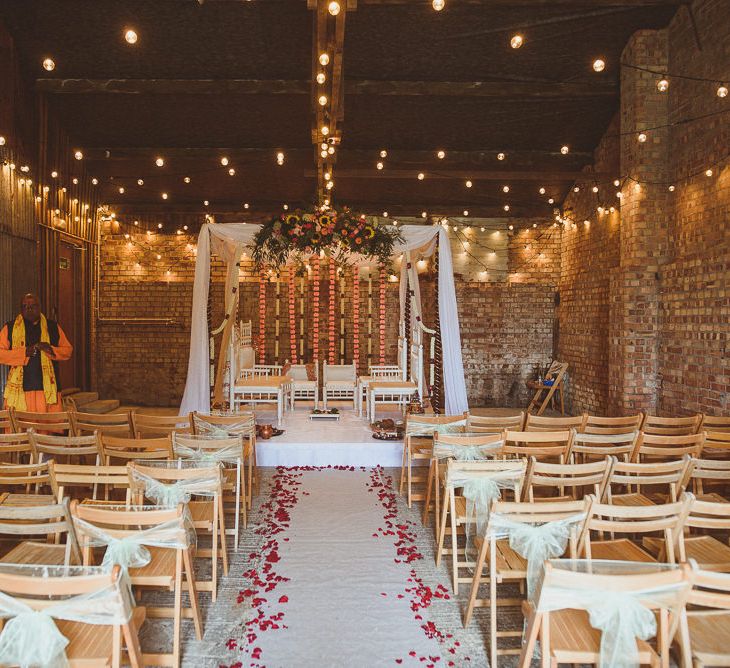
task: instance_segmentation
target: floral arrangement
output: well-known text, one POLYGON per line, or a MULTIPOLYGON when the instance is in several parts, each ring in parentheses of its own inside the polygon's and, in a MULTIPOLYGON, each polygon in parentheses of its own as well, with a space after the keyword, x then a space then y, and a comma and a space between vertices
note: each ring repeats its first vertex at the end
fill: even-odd
POLYGON ((264 265, 276 269, 292 259, 302 261, 306 255, 317 254, 323 251, 337 262, 345 264, 351 254, 358 254, 369 259, 376 259, 383 264, 389 263, 396 242, 403 240, 396 228, 380 225, 345 208, 338 211, 327 208, 316 208, 311 212, 295 211, 278 216, 263 224, 254 238, 252 246, 252 257, 259 267, 264 265))

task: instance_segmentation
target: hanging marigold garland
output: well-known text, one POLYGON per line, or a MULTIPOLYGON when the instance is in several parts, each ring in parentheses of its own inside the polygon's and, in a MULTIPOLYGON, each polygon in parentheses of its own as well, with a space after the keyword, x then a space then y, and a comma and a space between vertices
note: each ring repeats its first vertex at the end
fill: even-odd
POLYGON ((275 335, 274 358, 274 362, 278 365, 280 362, 280 340, 281 324, 280 320, 281 312, 281 277, 279 271, 276 276, 275 289, 275 335))
POLYGON ((339 281, 339 311, 340 315, 339 338, 339 364, 345 364, 345 300, 347 276, 346 272, 341 268, 338 269, 339 281))
POLYGON ((258 343, 259 361, 260 364, 265 364, 265 342, 266 338, 265 333, 266 311, 266 300, 267 274, 265 270, 261 270, 259 280, 259 339, 258 343))
POLYGON ((373 363, 373 285, 372 272, 370 267, 368 267, 367 282, 367 360, 368 372, 373 363))
POLYGON ((386 300, 386 282, 387 278, 385 265, 380 264, 379 309, 379 322, 380 348, 379 365, 385 365, 385 322, 386 300))
POLYGON ((353 307, 353 363, 358 374, 359 372, 359 328, 360 298, 359 268, 356 264, 353 268, 353 289, 352 293, 353 307))
POLYGON ((313 361, 317 361, 319 357, 319 328, 320 322, 319 318, 320 284, 320 266, 319 257, 315 256, 312 258, 313 268, 313 278, 312 321, 312 330, 313 340, 312 347, 313 361))
POLYGON ((335 315, 336 299, 335 290, 336 268, 334 258, 330 258, 329 265, 329 318, 328 337, 329 341, 328 352, 328 360, 329 364, 335 364, 336 353, 335 348, 335 315))
POLYGON ((305 285, 306 277, 302 276, 300 279, 300 289, 299 312, 299 356, 303 363, 305 359, 304 337, 305 327, 305 285))
POLYGON ((296 286, 295 285, 295 272, 293 267, 287 268, 288 290, 288 311, 290 342, 291 363, 296 365, 297 361, 296 328, 295 297, 296 286))

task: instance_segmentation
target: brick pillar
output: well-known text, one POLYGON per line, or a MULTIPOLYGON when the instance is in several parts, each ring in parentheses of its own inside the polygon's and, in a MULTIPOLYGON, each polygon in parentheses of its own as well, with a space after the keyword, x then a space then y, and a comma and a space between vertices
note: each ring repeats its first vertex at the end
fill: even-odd
MULTIPOLYGON (((659 92, 656 85, 660 77, 649 72, 623 67, 621 78, 621 176, 628 177, 622 185, 620 249, 620 264, 611 277, 609 376, 609 409, 612 413, 625 414, 642 410, 655 413, 660 380, 658 376, 658 300, 660 267, 667 260, 670 216, 667 186, 669 167, 668 155, 669 129, 648 130, 668 123, 668 94, 659 92), (646 129, 647 141, 638 142, 638 134, 646 129)), ((668 58, 667 32, 643 30, 633 34, 623 53, 621 62, 661 72, 666 70, 668 58)))

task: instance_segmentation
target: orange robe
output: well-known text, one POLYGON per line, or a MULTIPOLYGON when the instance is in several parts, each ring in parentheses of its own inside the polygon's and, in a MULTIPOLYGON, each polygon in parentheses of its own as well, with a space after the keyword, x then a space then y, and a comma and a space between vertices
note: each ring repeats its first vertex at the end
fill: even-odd
MULTIPOLYGON (((11 342, 8 336, 8 328, 6 323, 0 331, 0 363, 14 367, 20 365, 27 365, 30 358, 26 357, 24 348, 11 349, 11 342)), ((35 391, 25 392, 27 411, 34 412, 60 412, 62 408, 61 398, 59 393, 57 404, 47 405, 45 399, 44 390, 35 391)), ((59 324, 59 341, 57 346, 52 346, 55 355, 52 359, 56 361, 63 361, 71 358, 73 348, 59 324)))

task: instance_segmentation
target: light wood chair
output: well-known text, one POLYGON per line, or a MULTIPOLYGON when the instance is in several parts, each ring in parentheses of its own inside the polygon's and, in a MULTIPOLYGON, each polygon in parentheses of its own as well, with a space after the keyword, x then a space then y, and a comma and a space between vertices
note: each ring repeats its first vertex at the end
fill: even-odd
POLYGON ((643 412, 633 415, 618 417, 606 417, 590 415, 586 411, 583 415, 584 420, 583 425, 580 431, 586 434, 601 434, 610 435, 630 433, 639 431, 644 417, 643 412))
POLYGON ((73 435, 79 436, 83 435, 92 434, 97 431, 103 435, 110 435, 125 438, 129 438, 133 436, 132 424, 130 410, 123 413, 112 413, 100 414, 71 411, 70 415, 72 426, 73 435))
MULTIPOLYGON (((143 654, 144 666, 169 666, 176 668, 180 665, 181 653, 181 622, 184 617, 192 617, 197 639, 202 640, 202 624, 198 598, 198 589, 192 565, 194 542, 186 548, 170 548, 147 546, 152 559, 147 565, 139 568, 129 568, 129 576, 134 589, 155 589, 174 592, 174 602, 172 607, 146 607, 147 616, 151 618, 173 618, 173 645, 171 654, 143 654), (190 608, 183 608, 182 596, 184 587, 188 591, 190 608)), ((105 533, 117 539, 137 535, 140 531, 164 524, 176 523, 182 530, 186 530, 186 510, 183 504, 168 508, 152 508, 100 506, 73 501, 71 505, 71 516, 102 529, 105 533)), ((81 545, 85 565, 93 564, 95 557, 93 539, 83 531, 83 525, 76 522, 78 535, 81 545)))
POLYGON ((547 432, 566 431, 572 429, 579 431, 583 428, 584 415, 576 416, 548 417, 527 413, 524 425, 524 431, 529 432, 547 432))
POLYGON ((20 506, 0 504, 0 534, 5 540, 20 541, 0 558, 0 563, 59 565, 81 565, 81 554, 69 512, 69 499, 65 498, 58 502, 46 505, 20 506), (45 538, 45 542, 40 542, 38 538, 45 538), (65 535, 65 543, 60 542, 65 535), (33 536, 37 540, 28 540, 33 536))
POLYGON ((698 500, 722 503, 730 503, 729 495, 730 487, 730 461, 724 460, 706 459, 693 459, 685 473, 685 477, 681 485, 681 490, 693 492, 698 500), (716 490, 720 489, 722 495, 716 490), (704 483, 708 484, 707 489, 704 483))
POLYGON ((424 500, 426 496, 426 489, 427 475, 413 475, 413 465, 415 461, 430 462, 433 445, 433 432, 443 433, 463 431, 466 425, 467 412, 462 415, 456 416, 406 414, 403 455, 399 488, 399 493, 403 494, 406 488, 408 508, 412 507, 412 502, 424 500), (414 491, 414 485, 418 485, 419 489, 414 491))
POLYGON ((702 452, 702 457, 712 459, 730 459, 730 432, 718 431, 704 431, 706 437, 704 446, 702 452))
MULTIPOLYGON (((521 606, 522 599, 509 598, 498 599, 498 584, 519 582, 522 587, 528 578, 528 558, 511 546, 510 534, 506 527, 511 523, 536 527, 554 522, 563 522, 568 536, 566 543, 566 553, 572 558, 576 557, 578 535, 587 515, 589 503, 588 499, 577 501, 556 501, 548 503, 527 503, 494 501, 490 512, 485 536, 476 537, 475 542, 478 552, 468 600, 464 616, 464 627, 469 625, 475 607, 488 607, 490 614, 489 646, 490 650, 490 666, 497 668, 499 655, 520 655, 520 649, 503 649, 498 646, 498 638, 521 637, 523 631, 507 631, 498 629, 498 606, 521 606), (484 584, 489 584, 488 598, 479 598, 479 589, 484 584)), ((556 554, 556 558, 564 555, 556 554)))
POLYGON ((16 433, 19 431, 16 427, 15 423, 13 419, 13 409, 7 409, 5 410, 0 410, 0 433, 16 433))
POLYGON ((326 359, 323 364, 323 397, 324 409, 327 410, 329 400, 338 399, 352 400, 354 409, 357 409, 356 400, 357 373, 354 364, 328 364, 326 359))
POLYGON ((107 465, 120 465, 132 461, 157 460, 170 460, 174 458, 171 434, 163 437, 140 438, 118 437, 102 434, 101 438, 103 462, 107 465))
POLYGON ((56 503, 58 498, 58 487, 55 475, 55 464, 52 459, 38 464, 16 465, 8 464, 0 465, 0 490, 2 490, 2 497, 0 503, 7 506, 22 506, 45 505, 56 503))
POLYGON ((97 498, 97 489, 102 487, 104 499, 114 501, 113 497, 115 492, 121 492, 125 497, 116 501, 130 505, 131 499, 128 469, 127 465, 104 465, 100 466, 92 465, 55 464, 53 468, 58 489, 58 495, 59 501, 71 488, 78 499, 83 497, 79 496, 79 491, 86 489, 90 490, 90 496, 92 500, 97 498))
POLYGON ((504 455, 508 457, 526 458, 534 457, 541 461, 546 459, 563 463, 569 462, 573 441, 576 435, 575 428, 563 431, 518 432, 510 431, 504 432, 505 445, 503 451, 504 455))
POLYGON ((93 435, 81 436, 60 436, 37 433, 33 428, 28 430, 34 455, 34 461, 41 463, 46 460, 51 459, 60 463, 72 463, 70 459, 76 459, 78 464, 90 461, 98 465, 102 460, 103 455, 100 435, 96 431, 93 435))
POLYGON ((691 648, 691 665, 695 668, 704 668, 708 666, 730 666, 730 646, 727 641, 730 636, 730 576, 705 570, 691 563, 693 587, 687 602, 692 606, 687 611, 688 638, 685 644, 691 648))
POLYGON ((684 417, 667 417, 651 416, 645 413, 641 428, 645 434, 678 436, 683 435, 689 435, 697 433, 700 424, 702 420, 702 414, 684 417))
POLYGON ((524 502, 546 502, 566 500, 580 500, 586 495, 584 490, 588 489, 599 501, 603 500, 615 461, 613 458, 607 457, 598 461, 579 464, 557 464, 541 462, 531 456, 527 469, 523 492, 524 502), (545 493, 552 489, 552 494, 545 493))
POLYGON ((287 375, 291 378, 291 388, 290 397, 291 409, 294 410, 296 399, 306 400, 314 402, 314 408, 317 409, 319 404, 319 364, 317 360, 314 361, 315 378, 309 381, 307 369, 308 364, 294 364, 290 365, 287 375))
MULTIPOLYGON (((471 583, 471 576, 460 576, 461 569, 474 568, 475 562, 469 558, 468 538, 463 547, 458 546, 459 533, 466 535, 467 524, 471 525, 469 529, 478 529, 478 518, 469 514, 467 499, 463 496, 463 487, 466 481, 477 481, 481 478, 489 478, 500 481, 507 488, 511 488, 515 502, 521 497, 521 487, 524 479, 527 463, 525 459, 473 462, 460 462, 448 459, 445 477, 446 493, 439 520, 436 555, 436 566, 440 566, 442 556, 450 554, 452 565, 452 582, 455 594, 458 594, 459 583, 471 583), (444 546, 446 534, 450 535, 450 549, 444 546), (462 494, 457 494, 456 489, 462 489, 462 494)), ((489 512, 489 508, 476 508, 477 512, 485 516, 489 512)))
POLYGON ((638 431, 612 434, 578 433, 574 436, 571 453, 572 460, 577 463, 598 460, 611 456, 623 461, 630 461, 636 449, 636 445, 640 435, 638 431))
POLYGON ((33 459, 34 455, 28 432, 20 432, 12 433, 0 433, 0 463, 17 464, 26 464, 33 463, 33 459))
POLYGON ((255 414, 251 412, 246 412, 231 416, 208 415, 195 412, 190 416, 193 435, 199 436, 209 429, 208 424, 226 430, 226 435, 241 435, 244 439, 244 461, 246 466, 247 484, 245 485, 247 509, 251 508, 254 490, 258 493, 259 485, 259 480, 256 455, 256 427, 255 414))
POLYGON ((689 455, 675 460, 656 462, 626 462, 615 460, 606 488, 606 502, 616 505, 627 506, 650 506, 656 503, 675 502, 679 498, 685 480, 692 461, 689 455), (621 490, 616 492, 617 486, 621 490))
POLYGON ((220 464, 203 462, 199 465, 195 462, 161 462, 155 465, 132 462, 129 466, 133 502, 140 503, 145 497, 157 502, 147 483, 150 479, 166 486, 177 486, 189 500, 185 503, 189 510, 193 525, 199 537, 204 533, 211 536, 211 549, 197 547, 196 557, 211 559, 211 579, 197 582, 197 590, 211 592, 213 602, 217 599, 218 569, 218 561, 221 561, 224 576, 228 574, 228 557, 226 543, 225 517, 223 499, 222 468, 220 464), (184 493, 185 488, 195 489, 190 493, 184 493))
POLYGON ((521 412, 515 415, 505 416, 482 416, 469 413, 467 419, 466 431, 470 433, 477 433, 479 432, 492 433, 500 432, 504 430, 513 431, 521 431, 523 427, 525 418, 525 413, 521 412))
MULTIPOLYGON (((624 564, 596 563, 587 564, 581 560, 551 560, 546 562, 543 582, 537 600, 525 604, 528 622, 518 667, 529 668, 532 661, 535 644, 539 636, 542 666, 557 666, 561 664, 602 665, 602 632, 592 626, 588 613, 594 606, 600 609, 601 591, 614 598, 618 595, 626 595, 655 613, 658 618, 656 640, 653 644, 637 638, 637 664, 666 668, 670 665, 670 647, 679 630, 684 636, 684 613, 692 582, 689 565, 683 564, 674 569, 661 565, 634 564, 628 570, 624 564), (660 602, 641 594, 648 589, 666 591, 660 602), (558 592, 565 604, 556 609, 553 592, 558 592)), ((690 666, 689 652, 683 651, 681 665, 690 666)), ((605 657, 606 665, 616 665, 609 660, 619 657, 605 657)), ((635 660, 621 655, 620 659, 629 659, 628 666, 635 660)))
POLYGON ((368 376, 358 376, 356 390, 356 399, 358 416, 362 416, 363 402, 367 402, 367 393, 370 382, 395 381, 403 380, 405 376, 403 369, 398 365, 370 365, 368 368, 368 376))
POLYGON ((698 432, 704 431, 711 432, 717 432, 730 433, 730 416, 711 416, 706 414, 702 414, 701 422, 698 428, 698 432))
POLYGON ((181 435, 172 433, 174 456, 179 458, 221 463, 223 467, 223 495, 224 507, 232 505, 232 511, 228 513, 233 516, 233 526, 226 529, 227 533, 233 536, 235 550, 238 551, 240 523, 247 529, 246 479, 244 466, 245 458, 245 443, 242 435, 224 439, 217 438, 213 439, 181 435))
POLYGON ((140 413, 133 411, 131 414, 133 437, 140 438, 165 437, 174 431, 182 433, 191 431, 189 416, 184 416, 152 415, 140 413))
POLYGON ((555 399, 559 397, 561 414, 564 414, 564 402, 563 389, 564 377, 570 364, 553 361, 550 366, 546 374, 549 383, 536 381, 529 384, 530 388, 536 391, 526 410, 527 415, 540 403, 536 414, 541 415, 553 399, 553 404, 555 404, 555 399))
POLYGON ((636 444, 635 450, 632 456, 632 460, 637 462, 674 460, 686 455, 697 458, 701 456, 705 441, 705 433, 686 435, 664 435, 648 434, 642 432, 636 444))
MULTIPOLYGON (((69 569, 62 567, 47 567, 42 574, 37 567, 3 564, 0 568, 0 591, 3 595, 14 599, 17 606, 38 612, 42 611, 53 619, 54 604, 68 608, 75 597, 83 597, 103 592, 102 609, 96 620, 104 619, 115 620, 115 614, 105 614, 106 611, 120 611, 129 617, 125 623, 111 624, 71 621, 60 618, 52 620, 61 635, 69 641, 65 649, 65 657, 70 667, 118 668, 123 665, 130 665, 134 668, 141 668, 145 665, 139 644, 138 631, 145 619, 145 608, 134 607, 128 592, 123 590, 130 585, 119 567, 110 570, 99 568, 69 569)), ((41 634, 37 641, 41 646, 51 638, 41 634)))
POLYGON ((49 433, 59 435, 66 433, 72 434, 72 426, 70 413, 66 411, 43 413, 15 410, 13 413, 13 421, 15 425, 15 431, 27 431, 32 429, 40 433, 49 433))
POLYGON ((436 519, 435 526, 440 516, 440 502, 444 480, 447 459, 468 460, 491 459, 502 455, 504 443, 501 432, 486 433, 482 432, 474 434, 466 432, 462 434, 441 434, 436 431, 433 435, 432 455, 429 466, 422 520, 423 524, 427 526, 432 497, 434 501, 434 514, 436 519), (449 455, 446 451, 450 451, 454 454, 449 455))
POLYGON ((658 532, 662 532, 667 548, 665 562, 674 563, 683 553, 683 539, 682 532, 694 499, 692 495, 684 493, 677 502, 647 506, 623 506, 601 503, 592 498, 588 517, 579 539, 579 555, 591 560, 604 560, 650 562, 657 561, 650 553, 638 545, 632 538, 658 532), (592 538, 592 532, 598 533, 599 540, 592 538), (611 538, 606 539, 606 534, 610 534, 611 538))

